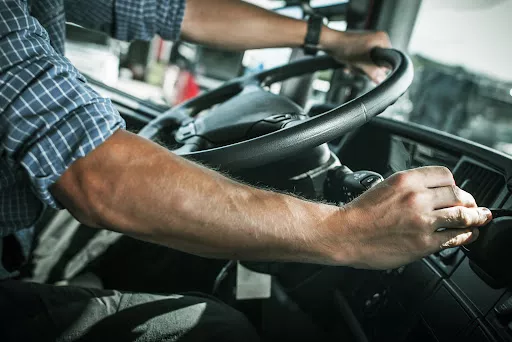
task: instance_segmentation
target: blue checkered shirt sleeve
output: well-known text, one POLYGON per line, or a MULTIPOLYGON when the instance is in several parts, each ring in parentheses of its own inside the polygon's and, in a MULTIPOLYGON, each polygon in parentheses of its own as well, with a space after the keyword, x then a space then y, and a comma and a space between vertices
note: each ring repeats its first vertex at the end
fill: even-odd
MULTIPOLYGON (((108 138, 117 130, 124 127, 124 122, 110 101, 101 97, 89 87, 84 79, 68 60, 59 54, 51 47, 47 33, 36 19, 30 16, 26 2, 21 0, 1 0, 0 5, 0 175, 19 184, 25 179, 34 194, 44 203, 53 207, 60 207, 48 189, 75 160, 85 156, 108 138)), ((11 228, 25 224, 23 214, 30 211, 22 208, 30 203, 23 203, 24 193, 14 191, 13 195, 19 197, 2 198, 0 210, 0 219, 11 228)), ((7 181, 2 186, 9 189, 11 182, 7 181)))
POLYGON ((186 0, 65 0, 66 14, 66 19, 71 22, 89 28, 102 31, 117 39, 125 41, 140 40, 150 40, 157 34, 167 40, 176 40, 179 36, 181 24, 184 14, 186 0))

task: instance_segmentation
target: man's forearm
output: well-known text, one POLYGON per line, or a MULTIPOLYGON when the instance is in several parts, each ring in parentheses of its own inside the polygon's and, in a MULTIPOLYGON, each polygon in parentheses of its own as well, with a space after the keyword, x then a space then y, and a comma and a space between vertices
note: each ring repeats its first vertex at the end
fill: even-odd
POLYGON ((105 142, 85 157, 76 161, 52 187, 52 194, 81 221, 92 226, 116 230, 135 237, 203 256, 242 259, 308 262, 383 269, 396 267, 418 259, 441 249, 472 242, 479 231, 473 227, 486 224, 493 216, 488 209, 478 208, 472 196, 456 187, 451 172, 443 167, 427 167, 393 175, 343 208, 305 201, 290 196, 257 189, 237 183, 215 172, 174 155, 165 149, 136 135, 119 130, 105 142))
MULTIPOLYGON (((189 41, 221 47, 225 49, 241 50, 261 48, 282 47, 298 47, 303 45, 307 29, 307 22, 286 17, 239 0, 188 0, 182 27, 182 37, 189 41)), ((331 45, 334 40, 339 40, 342 33, 323 27, 320 43, 323 47, 331 45)))
POLYGON ((318 262, 323 263, 334 262, 323 248, 327 243, 322 242, 329 227, 334 227, 342 214, 336 207, 304 201, 293 197, 257 189, 237 183, 215 172, 176 156, 159 146, 125 131, 118 131, 115 135, 85 158, 75 162, 54 187, 51 192, 80 220, 91 225, 119 231, 142 239, 200 255, 215 257, 318 262))

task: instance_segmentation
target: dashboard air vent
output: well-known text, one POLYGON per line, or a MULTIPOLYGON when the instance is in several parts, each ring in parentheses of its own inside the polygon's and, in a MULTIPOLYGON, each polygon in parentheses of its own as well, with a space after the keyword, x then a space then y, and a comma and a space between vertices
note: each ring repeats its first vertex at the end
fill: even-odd
POLYGON ((468 161, 463 161, 456 169, 454 173, 454 177, 457 185, 466 191, 472 194, 479 206, 491 206, 496 199, 499 193, 505 185, 505 180, 503 176, 493 171, 468 161))

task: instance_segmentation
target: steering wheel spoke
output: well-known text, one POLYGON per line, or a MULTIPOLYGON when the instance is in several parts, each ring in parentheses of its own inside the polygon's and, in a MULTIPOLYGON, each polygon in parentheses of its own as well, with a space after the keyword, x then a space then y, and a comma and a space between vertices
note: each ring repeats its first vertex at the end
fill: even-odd
POLYGON ((195 136, 189 139, 181 146, 171 151, 172 152, 178 155, 186 155, 195 152, 199 151, 210 145, 206 140, 201 137, 197 136, 195 136))

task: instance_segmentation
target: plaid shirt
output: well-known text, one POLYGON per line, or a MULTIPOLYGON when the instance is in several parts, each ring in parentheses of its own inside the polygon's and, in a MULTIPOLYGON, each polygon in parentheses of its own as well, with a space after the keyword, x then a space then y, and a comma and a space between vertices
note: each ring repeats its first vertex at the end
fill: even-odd
MULTIPOLYGON (((177 38, 184 12, 184 0, 31 0, 0 0, 0 238, 13 234, 17 236, 25 256, 29 248, 29 235, 27 229, 35 223, 46 205, 59 209, 59 205, 48 189, 74 161, 86 155, 103 142, 117 130, 124 127, 124 122, 110 101, 101 97, 88 86, 82 75, 63 57, 66 20, 90 28, 103 31, 118 39, 129 41, 135 39, 150 40, 156 33, 169 40, 177 38)), ((0 239, 0 254, 3 249, 0 239)), ((0 265, 0 279, 3 269, 0 265)))

